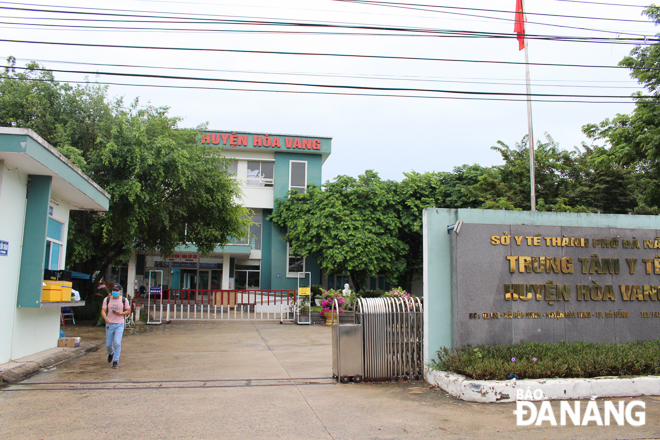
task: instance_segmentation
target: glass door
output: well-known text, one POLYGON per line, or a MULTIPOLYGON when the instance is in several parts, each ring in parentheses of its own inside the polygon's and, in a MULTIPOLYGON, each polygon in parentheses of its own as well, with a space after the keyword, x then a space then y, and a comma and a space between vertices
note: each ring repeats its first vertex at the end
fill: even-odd
MULTIPOLYGON (((182 272, 182 289, 187 290, 193 290, 197 288, 197 269, 183 269, 182 272)), ((182 299, 190 301, 194 301, 195 297, 193 292, 184 291, 182 294, 182 299)))
POLYGON ((222 288, 222 270, 211 270, 210 287, 210 289, 213 289, 218 290, 222 288))
POLYGON ((209 286, 209 270, 198 270, 198 276, 197 280, 198 280, 197 286, 198 290, 198 301, 202 301, 202 304, 205 304, 205 298, 207 298, 209 286))

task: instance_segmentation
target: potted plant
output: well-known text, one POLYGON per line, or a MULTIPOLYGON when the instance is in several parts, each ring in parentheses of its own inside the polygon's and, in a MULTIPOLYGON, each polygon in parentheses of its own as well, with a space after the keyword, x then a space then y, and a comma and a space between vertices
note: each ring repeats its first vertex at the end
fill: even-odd
POLYGON ((322 292, 322 297, 321 306, 323 307, 322 311, 325 318, 327 327, 338 322, 338 313, 344 313, 344 307, 348 304, 348 300, 342 296, 341 291, 332 289, 324 290, 322 292), (338 310, 336 309, 334 313, 332 313, 333 303, 336 298, 338 305, 338 310))
POLYGON ((393 289, 390 291, 386 292, 383 296, 383 297, 404 298, 410 298, 411 294, 407 292, 403 289, 400 287, 396 287, 398 288, 393 289))

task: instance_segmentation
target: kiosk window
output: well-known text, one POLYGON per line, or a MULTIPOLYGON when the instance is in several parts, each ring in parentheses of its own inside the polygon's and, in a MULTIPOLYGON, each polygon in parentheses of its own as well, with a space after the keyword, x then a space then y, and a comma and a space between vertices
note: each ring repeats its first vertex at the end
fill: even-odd
POLYGON ((64 244, 61 240, 63 235, 63 223, 60 222, 52 218, 48 218, 47 229, 47 237, 45 259, 45 269, 56 270, 60 269, 60 261, 63 260, 61 253, 64 244))

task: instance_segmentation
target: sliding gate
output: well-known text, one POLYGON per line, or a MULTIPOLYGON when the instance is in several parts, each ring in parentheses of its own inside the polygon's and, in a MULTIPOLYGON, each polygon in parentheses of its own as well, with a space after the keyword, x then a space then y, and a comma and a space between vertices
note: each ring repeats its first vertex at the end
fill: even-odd
POLYGON ((222 290, 200 289, 163 289, 162 300, 148 309, 154 320, 164 321, 179 320, 266 320, 293 321, 297 293, 293 290, 222 290))
POLYGON ((416 297, 401 298, 390 297, 386 298, 358 298, 355 305, 355 322, 351 324, 333 323, 333 375, 344 384, 352 380, 356 382, 366 381, 419 380, 423 375, 422 347, 423 343, 423 305, 421 299, 416 297))

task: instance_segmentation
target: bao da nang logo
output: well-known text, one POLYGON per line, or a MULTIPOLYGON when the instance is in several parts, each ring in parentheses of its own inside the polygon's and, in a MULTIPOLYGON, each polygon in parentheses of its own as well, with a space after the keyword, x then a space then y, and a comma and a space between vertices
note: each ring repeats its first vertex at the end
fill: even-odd
POLYGON ((546 422, 553 426, 564 426, 569 423, 575 426, 586 426, 591 422, 598 426, 609 426, 613 424, 621 425, 641 426, 645 424, 645 402, 638 400, 634 400, 626 403, 622 401, 617 402, 607 401, 601 402, 605 405, 601 409, 595 399, 596 395, 589 402, 573 401, 560 401, 558 410, 552 407, 550 401, 546 400, 543 392, 538 389, 532 391, 529 388, 525 391, 521 389, 517 390, 516 410, 512 411, 516 418, 516 425, 521 426, 534 424, 538 426, 546 422))

